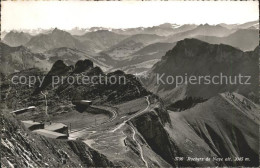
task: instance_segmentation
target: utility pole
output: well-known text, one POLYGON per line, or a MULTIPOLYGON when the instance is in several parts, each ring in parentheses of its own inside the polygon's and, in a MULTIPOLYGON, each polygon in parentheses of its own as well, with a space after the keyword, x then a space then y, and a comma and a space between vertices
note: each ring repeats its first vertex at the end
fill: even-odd
POLYGON ((71 131, 71 122, 70 124, 70 133, 71 131))

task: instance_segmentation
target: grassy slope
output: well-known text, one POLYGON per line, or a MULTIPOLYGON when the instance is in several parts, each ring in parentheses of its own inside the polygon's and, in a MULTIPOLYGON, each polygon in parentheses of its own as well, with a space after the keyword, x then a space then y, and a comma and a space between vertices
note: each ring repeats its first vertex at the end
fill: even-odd
POLYGON ((210 156, 229 157, 227 156, 236 157, 241 156, 250 158, 251 161, 245 162, 238 162, 234 163, 230 162, 226 162, 225 164, 234 166, 239 165, 254 166, 258 165, 258 151, 259 147, 258 140, 259 140, 258 131, 259 118, 255 117, 259 115, 259 107, 251 102, 248 102, 249 108, 240 101, 241 95, 235 94, 234 100, 225 94, 223 94, 212 98, 205 102, 197 105, 193 108, 179 113, 169 113, 172 121, 173 129, 167 129, 171 136, 178 144, 183 153, 187 156, 205 157, 210 156))

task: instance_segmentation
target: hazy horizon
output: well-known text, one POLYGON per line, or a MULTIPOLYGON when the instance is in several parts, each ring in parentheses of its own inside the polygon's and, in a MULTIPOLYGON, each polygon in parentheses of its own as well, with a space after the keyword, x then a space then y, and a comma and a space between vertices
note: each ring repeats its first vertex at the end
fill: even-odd
POLYGON ((117 29, 118 28, 123 28, 150 27, 166 23, 179 24, 197 24, 195 25, 204 24, 216 25, 221 23, 230 24, 240 24, 252 21, 258 20, 259 16, 258 1, 236 1, 232 2, 228 1, 166 1, 132 2, 128 1, 112 2, 73 1, 14 1, 2 1, 2 9, 1 14, 2 26, 1 31, 22 30, 45 29, 51 29, 56 28, 64 30, 70 30, 77 27, 82 28, 100 27, 117 29))
MULTIPOLYGON (((141 28, 147 28, 155 26, 158 26, 164 24, 177 24, 175 23, 161 23, 161 24, 150 26, 145 27, 143 26, 136 27, 122 28, 105 27, 96 26, 90 27, 78 27, 76 26, 69 29, 62 29, 58 27, 54 27, 46 28, 47 29, 42 28, 38 27, 40 28, 26 29, 18 29, 6 30, 2 30, 2 32, 7 32, 16 31, 20 32, 18 31, 29 30, 40 30, 38 29, 47 30, 52 30, 56 28, 60 30, 62 30, 66 31, 76 29, 76 28, 81 29, 89 29, 97 27, 98 28, 113 29, 127 29, 143 27, 141 28)), ((210 24, 206 23, 204 24, 193 24, 196 25, 203 25, 207 24, 212 26, 219 25, 217 24, 210 24)), ((259 19, 257 20, 253 20, 242 23, 236 23, 238 24, 242 24, 255 21, 259 21, 259 19)), ((224 23, 218 23, 221 24, 226 24, 224 23)), ((186 24, 183 24, 179 26, 185 25, 186 24)))

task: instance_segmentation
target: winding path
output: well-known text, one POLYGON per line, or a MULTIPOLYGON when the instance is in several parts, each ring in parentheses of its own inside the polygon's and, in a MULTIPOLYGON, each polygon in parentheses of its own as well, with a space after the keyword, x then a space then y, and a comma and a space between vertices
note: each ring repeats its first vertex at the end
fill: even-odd
POLYGON ((131 129, 132 129, 133 133, 132 137, 133 139, 136 143, 138 145, 141 158, 145 164, 147 168, 148 168, 148 164, 146 160, 144 158, 143 151, 141 146, 138 141, 137 141, 135 137, 136 133, 135 128, 134 130, 133 126, 130 125, 131 129))
POLYGON ((109 132, 114 132, 119 129, 125 125, 125 123, 139 115, 140 115, 145 112, 147 111, 150 106, 150 102, 148 96, 144 96, 146 97, 147 104, 148 104, 146 108, 140 112, 137 113, 132 116, 119 125, 117 126, 112 130, 109 132))

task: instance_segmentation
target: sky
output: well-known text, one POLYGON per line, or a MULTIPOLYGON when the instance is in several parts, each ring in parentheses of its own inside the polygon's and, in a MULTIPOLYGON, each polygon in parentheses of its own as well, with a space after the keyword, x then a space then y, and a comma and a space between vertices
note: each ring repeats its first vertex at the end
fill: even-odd
POLYGON ((75 27, 85 28, 94 27, 126 28, 139 27, 148 27, 165 23, 188 24, 214 24, 225 23, 229 24, 240 23, 244 23, 249 21, 258 20, 259 14, 258 1, 216 1, 182 1, 155 1, 142 2, 138 1, 133 2, 129 1, 114 2, 80 1, 2 1, 1 20, 1 31, 6 31, 24 29, 36 29, 38 28, 47 29, 56 27, 60 29, 71 29, 75 27))

